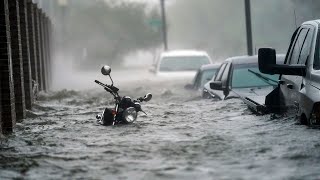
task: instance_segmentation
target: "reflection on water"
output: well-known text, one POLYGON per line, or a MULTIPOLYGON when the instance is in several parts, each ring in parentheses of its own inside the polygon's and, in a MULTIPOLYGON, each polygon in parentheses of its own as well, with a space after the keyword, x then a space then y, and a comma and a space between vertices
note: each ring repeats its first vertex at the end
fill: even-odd
POLYGON ((306 127, 297 124, 293 117, 254 116, 242 102, 236 99, 218 102, 210 100, 203 100, 195 94, 181 89, 182 86, 170 85, 164 86, 163 84, 150 82, 147 87, 138 84, 140 83, 123 85, 121 94, 133 97, 138 97, 152 91, 154 99, 142 106, 149 116, 141 114, 135 124, 110 127, 99 126, 96 122, 95 115, 104 109, 105 105, 112 105, 112 97, 99 90, 82 92, 70 91, 62 91, 41 95, 39 103, 34 107, 33 111, 28 113, 29 117, 22 123, 17 124, 16 132, 0 142, 0 179, 13 178, 42 179, 188 179, 320 179, 320 155, 319 130, 306 127))

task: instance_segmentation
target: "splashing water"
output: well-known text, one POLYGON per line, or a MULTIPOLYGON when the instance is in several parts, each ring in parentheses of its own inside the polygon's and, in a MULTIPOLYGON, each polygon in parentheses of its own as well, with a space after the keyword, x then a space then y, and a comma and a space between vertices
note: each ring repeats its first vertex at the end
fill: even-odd
POLYGON ((183 90, 182 84, 172 83, 162 83, 150 81, 134 81, 120 85, 121 94, 133 97, 139 97, 151 91, 154 98, 148 103, 142 106, 149 116, 141 114, 135 124, 110 127, 101 126, 96 123, 95 115, 100 112, 107 106, 112 106, 112 97, 101 90, 79 91, 62 91, 40 95, 39 101, 27 119, 17 125, 15 133, 6 138, 1 140, 0 151, 0 179, 18 178, 35 179, 316 179, 320 178, 319 170, 320 166, 319 162, 320 155, 319 130, 298 125, 293 117, 256 116, 252 114, 242 102, 236 99, 225 101, 204 100, 198 97, 197 93, 183 90))

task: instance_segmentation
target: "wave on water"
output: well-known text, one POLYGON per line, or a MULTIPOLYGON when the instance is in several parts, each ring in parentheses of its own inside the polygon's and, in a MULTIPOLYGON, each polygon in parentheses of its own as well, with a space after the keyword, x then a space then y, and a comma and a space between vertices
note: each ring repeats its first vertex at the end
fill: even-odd
POLYGON ((28 111, 28 118, 22 122, 18 122, 14 133, 4 138, 0 138, 0 179, 213 179, 267 179, 272 171, 272 179, 302 179, 306 177, 310 179, 318 179, 320 165, 315 161, 319 159, 319 129, 308 128, 296 124, 294 118, 267 115, 263 116, 256 116, 249 111, 245 104, 238 99, 233 99, 225 101, 217 101, 209 99, 201 99, 198 92, 184 90, 182 84, 168 83, 146 83, 140 82, 119 85, 121 95, 127 95, 133 98, 141 97, 149 92, 153 94, 153 99, 149 102, 141 105, 148 115, 139 115, 138 119, 134 124, 119 126, 100 126, 95 119, 96 114, 102 112, 105 107, 112 107, 114 103, 113 97, 102 89, 97 89, 84 91, 64 90, 54 92, 40 93, 32 111, 28 111))
POLYGON ((38 101, 45 101, 58 100, 62 100, 67 98, 71 98, 79 95, 80 94, 79 91, 77 91, 64 89, 59 91, 54 92, 50 92, 46 93, 40 92, 37 98, 38 101))

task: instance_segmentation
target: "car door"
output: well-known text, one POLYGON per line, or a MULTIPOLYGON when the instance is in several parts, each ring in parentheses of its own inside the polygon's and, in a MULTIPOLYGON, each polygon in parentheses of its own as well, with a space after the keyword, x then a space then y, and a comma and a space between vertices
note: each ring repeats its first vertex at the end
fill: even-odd
MULTIPOLYGON (((227 65, 227 62, 226 62, 222 64, 218 70, 214 79, 214 81, 221 81, 222 79, 223 74, 227 65)), ((223 91, 219 90, 214 90, 212 88, 210 92, 216 96, 220 99, 224 99, 224 95, 223 91)))
POLYGON ((226 66, 222 76, 221 78, 222 86, 224 97, 224 99, 226 99, 230 93, 230 87, 231 87, 229 79, 231 75, 232 71, 231 68, 232 70, 232 64, 230 61, 226 66))
MULTIPOLYGON (((287 56, 286 64, 290 65, 305 64, 309 55, 313 32, 313 29, 307 26, 302 26, 298 32, 293 45, 288 55, 287 56)), ((289 75, 282 75, 279 82, 284 102, 287 107, 298 109, 299 101, 299 93, 300 91, 303 87, 303 77, 301 76, 289 75)))
POLYGON ((201 69, 199 69, 196 74, 194 78, 192 83, 193 87, 193 89, 197 89, 196 90, 199 88, 201 79, 202 73, 201 69))

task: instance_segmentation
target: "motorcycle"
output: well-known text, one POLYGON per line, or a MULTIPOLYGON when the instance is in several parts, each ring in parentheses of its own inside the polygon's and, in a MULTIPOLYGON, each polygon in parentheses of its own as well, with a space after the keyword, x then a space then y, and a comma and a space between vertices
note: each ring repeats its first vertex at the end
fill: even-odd
POLYGON ((113 84, 109 85, 105 84, 97 80, 94 82, 101 86, 108 92, 113 95, 113 96, 115 100, 115 108, 113 109, 109 108, 105 108, 105 109, 102 113, 97 115, 96 118, 98 121, 98 123, 107 126, 121 124, 127 124, 132 123, 137 120, 138 112, 142 112, 147 115, 142 109, 141 107, 141 103, 150 101, 152 98, 152 94, 150 93, 147 94, 143 97, 138 98, 137 100, 133 100, 128 96, 121 97, 118 92, 119 92, 119 88, 115 87, 112 79, 110 73, 111 75, 111 68, 108 66, 103 66, 101 70, 101 73, 106 76, 109 76, 110 79, 112 83, 113 84))

